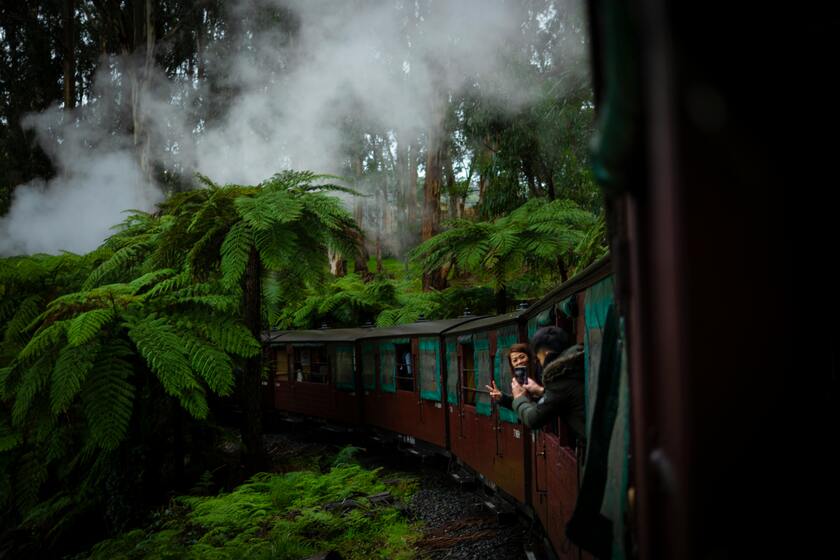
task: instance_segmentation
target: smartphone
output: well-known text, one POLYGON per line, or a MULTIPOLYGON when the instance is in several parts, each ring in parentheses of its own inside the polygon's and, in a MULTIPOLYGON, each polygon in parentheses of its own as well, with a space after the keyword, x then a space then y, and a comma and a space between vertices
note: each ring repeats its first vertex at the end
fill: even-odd
POLYGON ((517 381, 521 385, 525 385, 527 381, 527 367, 521 366, 514 368, 514 375, 517 381))

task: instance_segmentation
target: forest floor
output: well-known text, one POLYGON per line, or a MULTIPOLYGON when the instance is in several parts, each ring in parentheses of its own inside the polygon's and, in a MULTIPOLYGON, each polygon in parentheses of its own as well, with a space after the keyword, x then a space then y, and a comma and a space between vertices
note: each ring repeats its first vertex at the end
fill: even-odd
POLYGON ((447 475, 445 462, 439 459, 426 462, 395 452, 394 447, 353 447, 359 438, 328 432, 299 424, 265 435, 265 444, 272 468, 227 492, 178 497, 148 525, 97 544, 86 557, 94 559, 189 558, 235 559, 245 558, 301 560, 306 559, 441 559, 479 560, 524 558, 523 545, 528 529, 516 515, 503 522, 485 505, 488 498, 482 490, 459 486, 447 475))

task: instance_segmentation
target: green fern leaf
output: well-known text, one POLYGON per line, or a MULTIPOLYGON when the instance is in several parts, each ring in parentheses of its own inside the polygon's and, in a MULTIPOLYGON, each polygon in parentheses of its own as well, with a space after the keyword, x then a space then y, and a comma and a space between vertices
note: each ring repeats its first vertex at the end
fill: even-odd
POLYGON ((262 350, 260 343, 253 337, 249 330, 240 323, 231 319, 208 321, 195 325, 202 335, 219 347, 222 351, 243 357, 253 357, 258 355, 262 350))
POLYGON ((23 424, 35 398, 44 388, 52 370, 52 360, 50 356, 43 355, 31 365, 23 369, 20 381, 15 390, 15 397, 11 416, 13 425, 20 426, 23 424))
POLYGON ((234 224, 226 236, 221 248, 221 261, 222 283, 228 289, 238 286, 241 279, 245 272, 253 244, 253 237, 250 229, 246 223, 241 221, 234 224))
POLYGON ((32 359, 43 355, 47 350, 57 347, 59 341, 65 334, 67 327, 67 321, 57 321, 39 330, 20 352, 17 358, 20 362, 24 363, 32 359))
POLYGON ((115 449, 125 437, 131 417, 135 390, 130 380, 132 373, 131 363, 123 359, 132 352, 121 342, 117 342, 102 350, 84 385, 81 395, 84 413, 89 428, 92 441, 101 448, 107 450, 115 449))
POLYGON ((67 329, 67 335, 68 343, 72 346, 80 346, 86 343, 95 337, 105 325, 114 320, 115 316, 113 309, 109 308, 96 309, 82 313, 74 318, 70 323, 67 329))
POLYGON ((178 397, 183 396, 187 390, 200 388, 194 377, 189 360, 184 351, 182 343, 174 328, 163 318, 157 318, 152 315, 129 326, 129 336, 168 394, 178 397))
POLYGON ((111 258, 105 261, 96 268, 87 278, 82 287, 83 290, 89 290, 102 284, 105 280, 118 278, 121 274, 126 272, 134 265, 141 260, 148 250, 154 247, 154 239, 144 238, 134 243, 121 248, 114 253, 111 258))
POLYGON ((28 297, 21 302, 11 319, 7 322, 4 335, 6 341, 17 343, 23 343, 26 338, 26 327, 41 313, 41 303, 43 300, 42 295, 36 294, 28 297))
POLYGON ((78 394, 85 379, 94 366, 99 345, 95 340, 81 346, 68 345, 61 350, 53 368, 50 391, 52 413, 56 414, 65 411, 78 394))
POLYGON ((222 396, 231 395, 234 385, 233 362, 227 354, 209 345, 195 337, 182 336, 185 340, 188 353, 190 357, 192 369, 205 381, 213 392, 222 396))
POLYGON ((206 418, 209 412, 209 406, 203 391, 199 386, 186 392, 178 399, 182 407, 194 418, 201 420, 206 418))
POLYGON ((131 290, 136 293, 151 285, 155 285, 176 275, 177 271, 170 268, 165 268, 147 273, 135 279, 129 283, 131 290))
MULTIPOLYGON (((22 437, 21 433, 11 428, 4 420, 0 419, 0 453, 12 450, 18 446, 22 441, 22 437)), ((3 501, 0 498, 0 503, 3 501)))

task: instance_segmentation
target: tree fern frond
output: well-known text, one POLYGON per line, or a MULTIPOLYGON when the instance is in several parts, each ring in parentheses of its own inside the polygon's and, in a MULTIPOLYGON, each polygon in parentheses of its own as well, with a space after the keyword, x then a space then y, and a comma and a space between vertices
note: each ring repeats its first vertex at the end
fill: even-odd
POLYGON ((15 493, 15 501, 18 508, 24 514, 32 509, 38 503, 38 499, 41 489, 48 477, 48 472, 46 466, 34 451, 28 451, 21 456, 15 474, 13 486, 15 493))
POLYGON ((189 274, 185 271, 182 272, 174 276, 165 279, 159 282, 147 292, 144 294, 144 298, 154 298, 183 288, 189 285, 190 279, 189 274))
POLYGON ((36 361, 27 367, 23 368, 20 381, 14 390, 15 398, 12 408, 11 418, 14 426, 20 426, 23 424, 35 398, 44 388, 49 378, 53 363, 51 357, 47 355, 42 355, 36 361))
POLYGON ((240 298, 236 296, 220 295, 191 295, 178 298, 174 303, 181 304, 195 304, 204 305, 222 313, 231 313, 238 310, 240 306, 240 298))
POLYGON ((238 285, 245 272, 253 243, 253 235, 247 224, 243 222, 236 222, 225 237, 221 250, 221 261, 222 283, 227 289, 238 285))
POLYGON ((20 304, 12 317, 6 324, 4 336, 4 340, 17 343, 23 343, 26 338, 26 327, 37 318, 41 311, 41 304, 44 298, 39 294, 33 294, 24 299, 20 304))
POLYGON ((145 239, 126 246, 118 250, 107 260, 98 266, 87 278, 82 287, 83 290, 88 290, 102 284, 104 280, 114 279, 129 269, 141 259, 149 249, 153 248, 153 239, 145 239))
POLYGON ((99 346, 98 341, 92 341, 83 345, 67 345, 60 352, 53 368, 50 388, 51 410, 55 414, 65 411, 78 394, 88 374, 94 366, 99 346))
MULTIPOLYGON (((17 447, 22 441, 22 434, 7 424, 5 420, 0 419, 0 454, 11 450, 17 447)), ((2 499, 0 499, 0 503, 2 503, 2 499)))
POLYGON ((254 235, 254 241, 264 268, 268 270, 278 270, 291 265, 299 253, 298 235, 290 228, 276 226, 267 229, 256 231, 254 235))
POLYGON ((17 356, 18 361, 25 363, 30 360, 44 355, 49 349, 57 347, 59 342, 66 332, 68 321, 56 321, 39 330, 35 334, 17 356))
POLYGON ((92 442, 106 450, 115 449, 125 437, 131 417, 134 398, 134 386, 131 382, 132 368, 130 363, 124 359, 130 351, 122 344, 116 343, 104 348, 97 359, 84 384, 81 396, 84 414, 87 421, 92 442))
POLYGON ((155 374, 168 394, 180 397, 188 389, 199 387, 193 376, 189 361, 182 346, 181 341, 172 326, 163 318, 150 316, 129 325, 128 335, 135 344, 141 355, 155 374))
POLYGON ((262 191, 253 197, 238 197, 234 202, 237 211, 244 221, 250 225, 254 230, 261 230, 270 228, 276 224, 295 222, 300 216, 304 208, 304 202, 296 197, 292 196, 286 191, 279 190, 277 191, 262 191))
POLYGON ((89 311, 80 314, 70 321, 67 330, 67 338, 70 346, 80 346, 86 343, 95 337, 105 325, 114 320, 116 316, 112 308, 103 308, 89 311))
POLYGON ((186 342, 186 346, 191 362, 192 368, 208 385, 213 392, 222 396, 227 396, 231 394, 234 386, 233 363, 228 354, 219 350, 195 337, 182 335, 186 342))
POLYGON ((209 407, 203 390, 198 386, 187 391, 178 398, 181 405, 193 418, 201 420, 206 418, 209 412, 209 407))
POLYGON ((158 284, 162 281, 169 279, 176 275, 179 272, 170 268, 165 268, 163 269, 155 270, 147 273, 133 280, 128 284, 132 291, 136 293, 141 291, 149 286, 158 284))
POLYGON ((194 325, 203 335, 225 352, 247 358, 256 356, 263 350, 260 344, 245 326, 238 322, 231 319, 214 320, 194 325))

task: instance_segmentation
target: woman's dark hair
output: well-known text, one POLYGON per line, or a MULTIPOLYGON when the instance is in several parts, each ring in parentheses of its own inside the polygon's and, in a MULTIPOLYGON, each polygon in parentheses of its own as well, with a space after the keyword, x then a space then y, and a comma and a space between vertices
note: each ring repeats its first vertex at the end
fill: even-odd
POLYGON ((511 354, 515 352, 523 353, 528 356, 528 364, 529 370, 531 367, 532 357, 532 353, 530 347, 527 343, 516 343, 511 346, 509 350, 508 357, 511 373, 513 370, 513 364, 511 358, 511 354))
POLYGON ((558 327, 552 326, 546 326, 538 330, 533 337, 531 343, 532 350, 535 354, 541 349, 546 349, 551 353, 555 353, 559 354, 569 347, 569 336, 566 331, 558 327))

